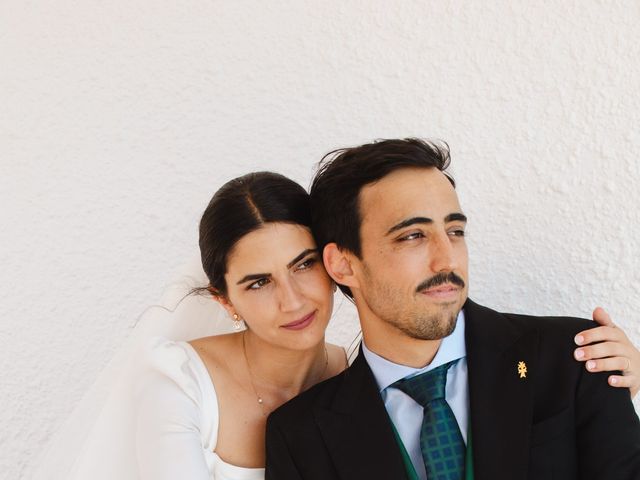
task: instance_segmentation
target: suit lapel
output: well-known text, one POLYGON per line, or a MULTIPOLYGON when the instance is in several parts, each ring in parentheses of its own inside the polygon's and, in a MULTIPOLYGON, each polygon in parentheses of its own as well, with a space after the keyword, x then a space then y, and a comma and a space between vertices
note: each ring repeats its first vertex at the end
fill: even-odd
MULTIPOLYGON (((466 340, 474 473, 477 480, 493 478, 508 478, 512 480, 526 480, 528 470, 533 401, 533 393, 530 377, 535 370, 538 336, 534 330, 527 330, 499 313, 468 300, 465 305, 466 340), (518 369, 519 362, 523 362, 528 372, 522 377, 518 369)), ((344 380, 337 391, 331 408, 316 408, 313 414, 341 479, 378 478, 407 479, 400 449, 395 441, 390 421, 380 395, 374 378, 361 352, 353 364, 344 374, 344 380)))
POLYGON ((469 300, 465 303, 466 336, 471 427, 473 439, 473 458, 475 479, 495 478, 526 479, 529 460, 529 441, 532 418, 533 396, 530 376, 536 367, 535 361, 538 339, 536 332, 522 328, 499 313, 478 305, 469 300))
POLYGON ((317 408, 314 413, 316 421, 341 479, 375 478, 404 479, 406 475, 402 457, 394 436, 391 424, 372 373, 361 351, 353 364, 344 374, 344 380, 337 393, 330 409, 317 408))

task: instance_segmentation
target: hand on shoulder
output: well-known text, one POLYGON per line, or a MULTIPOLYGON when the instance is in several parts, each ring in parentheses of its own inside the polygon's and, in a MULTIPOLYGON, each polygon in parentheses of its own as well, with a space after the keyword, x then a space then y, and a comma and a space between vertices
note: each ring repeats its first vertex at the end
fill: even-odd
POLYGON ((597 307, 593 312, 593 318, 600 326, 583 331, 576 335, 575 342, 580 347, 575 349, 574 356, 578 361, 585 362, 585 367, 589 372, 620 371, 623 375, 613 374, 608 377, 609 384, 614 387, 629 388, 633 398, 640 389, 640 351, 635 347, 621 328, 615 325, 609 315, 604 309, 597 307))

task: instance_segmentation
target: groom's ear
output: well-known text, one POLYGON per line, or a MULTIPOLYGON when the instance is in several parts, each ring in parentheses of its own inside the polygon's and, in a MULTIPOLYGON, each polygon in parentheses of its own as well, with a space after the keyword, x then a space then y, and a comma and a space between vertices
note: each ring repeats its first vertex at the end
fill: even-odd
POLYGON ((352 254, 346 250, 342 250, 334 243, 328 243, 323 250, 323 261, 325 268, 329 275, 337 284, 346 286, 350 288, 359 288, 359 283, 355 275, 352 266, 352 254))

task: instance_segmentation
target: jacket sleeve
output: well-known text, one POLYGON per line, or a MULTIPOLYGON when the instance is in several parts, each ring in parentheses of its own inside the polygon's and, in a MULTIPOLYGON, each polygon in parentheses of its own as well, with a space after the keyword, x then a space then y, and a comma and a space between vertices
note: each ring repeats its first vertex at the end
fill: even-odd
POLYGON ((587 480, 624 479, 635 480, 640 479, 640 423, 631 401, 629 390, 609 387, 606 381, 606 374, 591 374, 582 369, 577 392, 575 420, 576 424, 576 438, 578 449, 579 478, 587 480))
POLYGON ((266 463, 265 480, 301 480, 302 477, 295 464, 291 456, 285 439, 275 422, 272 415, 267 420, 266 437, 266 463))

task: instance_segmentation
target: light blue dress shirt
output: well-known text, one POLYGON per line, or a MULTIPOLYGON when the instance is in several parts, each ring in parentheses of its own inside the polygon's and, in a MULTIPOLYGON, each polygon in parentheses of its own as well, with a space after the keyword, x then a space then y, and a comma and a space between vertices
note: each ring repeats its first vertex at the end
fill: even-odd
POLYGON ((458 315, 455 329, 450 335, 444 338, 433 360, 429 365, 418 369, 391 362, 369 350, 364 342, 362 346, 364 356, 377 382, 386 409, 409 455, 419 477, 423 480, 428 480, 420 447, 420 433, 423 417, 423 408, 410 397, 398 389, 388 387, 398 380, 425 372, 451 361, 460 360, 448 370, 445 391, 445 397, 455 416, 466 445, 469 416, 468 378, 466 357, 465 334, 465 320, 463 310, 458 315))

